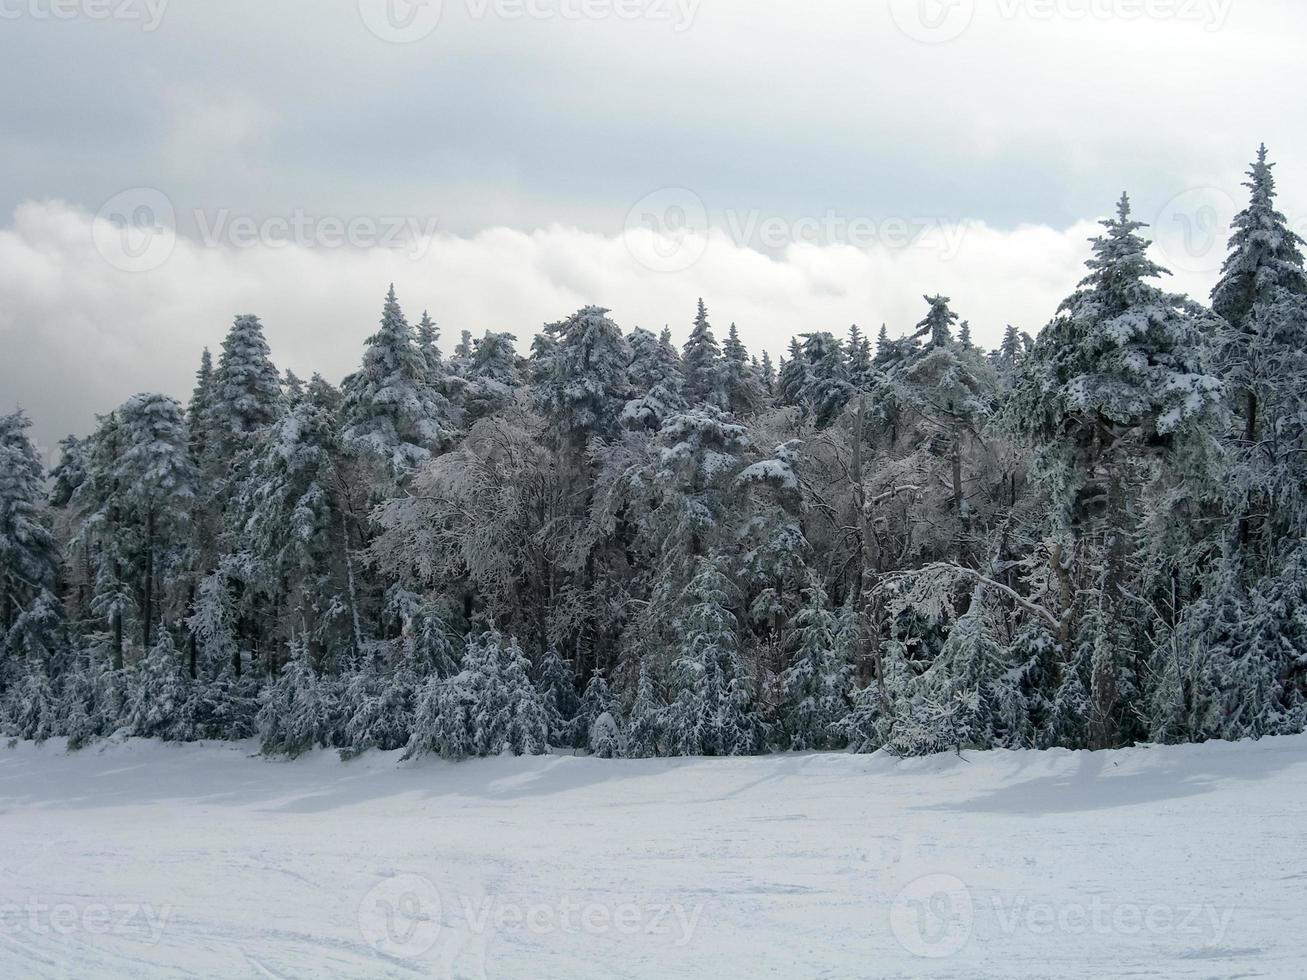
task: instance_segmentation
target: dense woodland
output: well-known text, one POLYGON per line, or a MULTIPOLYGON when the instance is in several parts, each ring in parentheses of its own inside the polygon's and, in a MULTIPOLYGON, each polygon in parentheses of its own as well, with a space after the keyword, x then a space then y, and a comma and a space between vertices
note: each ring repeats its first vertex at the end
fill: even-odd
POLYGON ((68 437, 54 472, 44 473, 21 412, 0 420, 0 732, 23 739, 66 738, 72 748, 123 733, 176 740, 260 738, 265 752, 401 750, 450 758, 571 748, 610 758, 846 749, 910 755, 996 747, 1094 747, 1268 736, 1307 728, 1307 303, 1302 243, 1276 208, 1273 168, 1261 150, 1210 307, 1166 291, 1126 197, 1095 243, 1086 274, 1035 339, 1009 326, 998 350, 981 351, 947 297, 927 296, 916 329, 803 333, 779 361, 747 351, 734 324, 715 327, 702 300, 685 346, 640 328, 627 334, 598 306, 550 324, 522 351, 510 333, 465 334, 446 357, 430 315, 411 326, 392 287, 358 370, 339 385, 278 372, 258 317, 237 316, 215 362, 205 350, 188 404, 162 394, 138 394, 102 417, 89 438, 68 437))

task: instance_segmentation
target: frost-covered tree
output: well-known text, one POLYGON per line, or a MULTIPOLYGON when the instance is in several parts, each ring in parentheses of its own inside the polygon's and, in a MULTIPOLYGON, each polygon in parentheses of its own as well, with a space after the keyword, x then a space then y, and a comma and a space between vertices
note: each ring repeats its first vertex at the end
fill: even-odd
POLYGON ((722 346, 721 374, 726 397, 726 409, 736 415, 750 414, 759 407, 762 397, 759 381, 751 364, 748 351, 740 338, 737 326, 732 321, 726 340, 722 346))
POLYGON ((775 394, 776 378, 776 370, 769 353, 764 350, 761 356, 758 372, 759 379, 765 394, 769 399, 775 394))
POLYGON ((558 747, 575 747, 577 740, 577 721, 582 707, 576 691, 575 671, 560 655, 555 646, 550 644, 540 666, 537 688, 548 717, 549 744, 558 747))
POLYGON ((849 380, 845 351, 837 339, 827 331, 805 334, 802 349, 802 361, 805 367, 805 383, 800 397, 802 405, 812 416, 818 428, 824 428, 834 420, 847 404, 853 390, 849 380))
MULTIPOLYGON (((620 733, 620 722, 622 715, 620 700, 609 686, 607 681, 601 672, 595 671, 586 687, 576 719, 576 729, 581 742, 594 752, 595 726, 601 717, 607 716, 620 733)), ((615 757, 610 754, 607 758, 615 757)))
POLYGON ((779 643, 801 602, 801 592, 809 578, 808 561, 812 552, 802 527, 803 497, 797 471, 802 445, 802 440, 793 440, 778 447, 768 456, 741 470, 735 484, 745 495, 745 518, 738 531, 738 578, 743 589, 750 624, 771 643, 779 643))
POLYGON ((168 396, 141 393, 102 420, 94 436, 85 479, 72 499, 81 516, 80 540, 96 554, 97 569, 93 609, 113 630, 115 663, 121 667, 123 629, 127 620, 139 623, 141 650, 148 649, 161 608, 178 599, 167 588, 177 581, 173 574, 182 564, 197 476, 189 450, 189 438, 180 404, 168 396))
POLYGON ((462 401, 466 424, 472 424, 479 419, 496 413, 511 402, 520 383, 522 374, 515 348, 515 337, 510 333, 487 331, 483 337, 474 341, 472 354, 464 375, 466 382, 463 388, 462 401))
POLYGON ((751 754, 762 749, 762 727, 753 704, 748 681, 739 656, 738 622, 733 612, 736 592, 729 580, 711 560, 701 559, 684 595, 678 629, 681 640, 674 669, 673 698, 666 715, 666 735, 671 753, 679 755, 731 756, 751 754))
POLYGON ((221 476, 240 450, 247 446, 253 434, 272 422, 280 411, 282 396, 279 373, 272 361, 261 323, 257 315, 238 315, 223 342, 218 365, 212 379, 212 390, 208 413, 211 465, 208 471, 221 476))
POLYGON ((293 758, 319 747, 330 747, 332 742, 333 690, 319 675, 311 659, 307 645, 301 637, 290 644, 290 655, 276 680, 263 690, 258 717, 258 725, 264 753, 286 755, 293 758))
POLYGON ((704 301, 700 297, 696 315, 689 337, 683 349, 683 366, 686 383, 686 398, 692 407, 706 405, 729 411, 729 395, 726 389, 726 382, 722 351, 713 333, 704 301))
POLYGON ((386 296, 379 330, 366 341, 361 369, 347 378, 343 384, 342 437, 346 446, 379 465, 388 478, 402 482, 444 447, 452 436, 449 407, 445 397, 429 384, 428 362, 402 312, 392 284, 386 296))
POLYGON ((273 607, 268 639, 278 646, 288 643, 293 633, 300 633, 315 651, 357 649, 363 643, 357 628, 360 601, 354 586, 350 539, 350 514, 363 504, 350 498, 349 464, 340 441, 336 410, 337 392, 315 374, 305 394, 276 421, 263 430, 245 459, 245 473, 229 519, 240 548, 228 569, 248 590, 265 596, 273 607))
POLYGON ((547 333, 555 339, 546 369, 537 385, 538 404, 563 443, 577 452, 583 452, 591 438, 611 435, 628 398, 627 369, 631 355, 620 329, 607 315, 608 309, 589 305, 563 321, 546 326, 547 333))
POLYGON ((929 306, 929 311, 926 317, 918 323, 915 338, 925 339, 927 347, 942 347, 951 343, 953 326, 958 322, 958 315, 950 309, 950 298, 939 295, 923 297, 929 306))
POLYGON ((1158 482, 1155 462, 1190 458, 1188 490, 1202 495, 1201 458, 1211 444, 1212 420, 1221 396, 1221 383, 1204 369, 1201 354, 1214 325, 1192 301, 1163 291, 1149 281, 1166 273, 1146 256, 1148 243, 1138 234, 1143 225, 1131 219, 1129 199, 1123 195, 1116 218, 1102 222, 1108 233, 1094 240, 1088 275, 1039 338, 1022 368, 1010 409, 1017 430, 1036 442, 1036 472, 1053 497, 1059 526, 1071 534, 1073 545, 1059 550, 1058 573, 1065 577, 1062 639, 1082 653, 1072 668, 1090 658, 1091 744, 1102 749, 1129 737, 1142 677, 1145 642, 1140 629, 1126 625, 1143 623, 1144 609, 1133 607, 1129 561, 1140 526, 1143 487, 1158 482))
POLYGON ((851 668, 846 656, 843 632, 824 591, 819 585, 813 585, 795 620, 791 663, 783 677, 785 696, 785 726, 791 748, 797 751, 834 749, 843 746, 839 725, 848 712, 848 696, 851 685, 851 668))
POLYGON ((651 758, 658 755, 665 737, 664 733, 666 708, 659 699, 647 664, 642 664, 638 678, 635 697, 628 715, 628 727, 626 735, 626 754, 628 758, 651 758))
POLYGON ((846 356, 846 374, 849 384, 859 390, 865 390, 870 384, 873 377, 873 354, 871 342, 862 332, 858 324, 853 324, 850 328, 845 348, 846 356))
POLYGON ((631 356, 628 374, 633 397, 622 410, 622 422, 629 427, 657 431, 669 416, 685 410, 687 404, 683 393, 684 383, 678 355, 669 342, 661 341, 650 332, 637 327, 628 339, 631 356))
POLYGON ((197 463, 205 459, 210 443, 209 437, 215 394, 215 381, 212 357, 209 347, 204 347, 200 365, 196 372, 195 383, 186 412, 186 416, 192 456, 197 463))
POLYGON ((31 423, 20 411, 0 418, 0 639, 8 632, 24 609, 44 591, 54 588, 57 575, 57 548, 44 507, 45 492, 43 466, 27 433, 31 423))
POLYGON ((448 679, 430 678, 419 693, 415 721, 407 753, 410 758, 432 753, 455 760, 473 756, 494 756, 509 752, 519 755, 542 755, 548 750, 549 718, 545 703, 528 677, 528 663, 517 641, 491 629, 469 641, 460 673, 448 679))
POLYGON ((427 368, 426 379, 428 384, 439 389, 444 380, 445 366, 439 346, 440 331, 437 325, 425 309, 416 329, 416 342, 427 368))
POLYGON ((125 724, 133 735, 171 741, 188 741, 197 737, 191 713, 191 683, 168 628, 160 625, 155 642, 148 654, 135 668, 130 679, 125 724))
POLYGON ((798 338, 791 338, 788 358, 783 358, 778 377, 776 389, 776 399, 781 406, 792 407, 800 407, 804 405, 810 385, 811 373, 798 338))

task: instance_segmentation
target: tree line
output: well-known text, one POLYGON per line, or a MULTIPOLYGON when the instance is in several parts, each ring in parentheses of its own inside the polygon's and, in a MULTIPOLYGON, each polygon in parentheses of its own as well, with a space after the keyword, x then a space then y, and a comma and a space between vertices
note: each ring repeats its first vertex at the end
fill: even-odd
POLYGON ((1094 242, 1087 273, 1035 339, 1009 325, 997 350, 982 351, 946 296, 926 296, 922 321, 901 336, 814 331, 795 338, 779 362, 748 352, 734 323, 719 336, 701 299, 685 345, 639 327, 627 334, 595 305, 546 326, 522 352, 511 333, 464 334, 446 358, 429 315, 411 325, 392 286, 359 368, 340 385, 276 370, 258 317, 237 316, 215 362, 205 350, 188 405, 164 394, 138 394, 100 418, 91 436, 63 440, 59 465, 44 474, 21 412, 0 419, 0 731, 23 739, 66 738, 72 748, 119 733, 179 740, 260 738, 266 752, 400 750, 451 758, 572 748, 611 758, 845 749, 913 755, 973 748, 1095 748, 1281 735, 1307 728, 1307 285, 1301 241, 1277 209, 1274 170, 1263 147, 1248 175, 1249 205, 1235 220, 1229 255, 1208 306, 1166 291, 1126 196, 1094 242))

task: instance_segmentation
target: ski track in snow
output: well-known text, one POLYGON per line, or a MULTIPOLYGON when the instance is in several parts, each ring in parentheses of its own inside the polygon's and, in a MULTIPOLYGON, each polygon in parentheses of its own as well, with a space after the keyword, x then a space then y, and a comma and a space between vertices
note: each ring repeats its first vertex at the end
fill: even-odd
POLYGON ((1292 978, 1307 975, 1301 944, 1307 910, 1307 736, 1248 743, 1083 753, 995 753, 913 760, 816 754, 721 760, 606 761, 567 757, 400 764, 396 755, 374 754, 345 764, 326 751, 291 763, 257 758, 254 744, 175 746, 130 740, 66 754, 61 744, 0 746, 0 976, 34 978, 606 977, 906 977, 981 978, 1044 977, 1292 978))

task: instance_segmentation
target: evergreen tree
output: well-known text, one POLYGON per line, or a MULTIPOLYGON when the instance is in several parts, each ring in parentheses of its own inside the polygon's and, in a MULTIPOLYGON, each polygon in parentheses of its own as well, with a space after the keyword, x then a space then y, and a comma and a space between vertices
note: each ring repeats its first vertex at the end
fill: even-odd
POLYGON ((751 702, 748 681, 740 661, 736 616, 732 613, 734 588, 712 560, 700 559, 697 573, 685 591, 678 631, 682 639, 675 668, 675 697, 667 713, 667 738, 673 754, 718 756, 747 755, 762 749, 762 728, 751 702))
POLYGON ((842 412, 852 393, 844 350, 837 339, 829 332, 819 332, 804 335, 802 360, 806 368, 806 382, 802 392, 802 404, 812 416, 818 428, 825 428, 842 412))
POLYGON ((65 508, 70 504, 78 488, 85 482, 88 462, 88 442, 73 435, 68 435, 59 444, 59 461, 50 474, 51 485, 49 499, 50 505, 56 508, 65 508))
POLYGON ((380 328, 366 343, 361 369, 343 383, 343 438, 345 445, 379 464, 390 479, 401 481, 445 447, 452 435, 447 401, 429 385, 429 364, 400 308, 392 283, 385 300, 380 328))
POLYGON ((631 356, 628 375, 633 396, 622 411, 622 423, 633 428, 657 431, 668 417, 684 410, 687 406, 683 393, 684 384, 678 355, 670 344, 661 341, 648 331, 636 327, 628 339, 631 356))
POLYGON ((698 302, 698 309, 690 335, 683 349, 683 361, 687 400, 692 407, 706 405, 729 411, 729 397, 726 387, 722 351, 715 338, 709 321, 707 309, 702 298, 698 302))
POLYGON ((258 721, 263 752, 267 754, 283 754, 293 758, 318 747, 330 747, 332 738, 333 697, 328 685, 320 678, 302 638, 298 638, 290 644, 290 656, 277 679, 262 692, 258 721))
POLYGON ((790 344, 788 359, 783 360, 777 383, 777 399, 780 405, 790 407, 800 407, 804 405, 811 386, 812 374, 798 339, 793 337, 790 344))
POLYGON ((416 332, 417 345, 426 365, 426 380, 429 385, 439 389, 444 379, 445 367, 439 347, 439 329, 426 310, 424 310, 416 332))
POLYGON ((842 746, 838 725, 848 713, 847 699, 850 686, 850 667, 844 654, 840 627, 823 589, 817 584, 808 591, 807 600, 796 618, 792 661, 783 678, 786 701, 786 727, 792 749, 798 751, 834 749, 842 746))
POLYGON ((545 330, 557 340, 549 361, 547 374, 537 387, 539 405, 562 439, 575 450, 584 450, 591 438, 611 436, 627 398, 627 366, 630 362, 630 353, 620 329, 607 315, 608 310, 589 305, 564 321, 549 325, 545 330))
POLYGON ((737 415, 746 414, 756 409, 760 401, 758 386, 750 364, 748 351, 740 339, 736 324, 732 322, 729 329, 728 337, 722 348, 721 370, 727 410, 737 415))
POLYGON ((776 380, 776 370, 768 352, 763 350, 759 372, 761 383, 767 396, 771 397, 775 394, 776 380))
POLYGON ((43 505, 45 495, 43 466, 26 432, 32 423, 20 411, 0 418, 0 639, 10 630, 24 609, 45 591, 55 588, 58 565, 57 547, 43 505))
POLYGON ((190 714, 190 682, 169 630, 160 625, 155 643, 146 657, 137 665, 132 676, 125 723, 134 736, 158 738, 165 741, 191 741, 197 736, 190 714))
POLYGON ((1075 664, 1090 663, 1091 745, 1103 749, 1129 737, 1137 707, 1130 698, 1141 689, 1144 636, 1125 625, 1140 613, 1126 608, 1132 597, 1127 557, 1140 525, 1140 503, 1150 460, 1159 450, 1174 457, 1186 450, 1200 454, 1209 441, 1211 420, 1222 386, 1203 370, 1199 354, 1212 326, 1195 305, 1148 282, 1166 272, 1146 257, 1147 242, 1137 233, 1144 225, 1131 219, 1129 201, 1123 194, 1116 218, 1103 222, 1108 234, 1095 240, 1089 274, 1040 337, 1023 367, 1011 409, 1016 428, 1037 442, 1036 471, 1054 494, 1060 526, 1071 531, 1078 563, 1070 578, 1084 587, 1064 597, 1064 635, 1079 652, 1075 664))
POLYGON ((628 758, 639 759, 656 757, 664 740, 664 718, 666 710, 657 697, 647 663, 642 663, 637 684, 636 695, 630 711, 626 743, 626 754, 628 758))
POLYGON ((559 747, 577 747, 577 722, 581 706, 576 690, 574 669, 558 654, 557 647, 550 645, 541 663, 537 688, 548 718, 549 744, 559 747))
POLYGON ((275 420, 281 407, 280 374, 271 361, 269 348, 259 318, 252 315, 237 316, 223 343, 218 365, 213 375, 208 414, 209 426, 206 436, 213 461, 210 472, 222 475, 255 433, 275 420))
POLYGON ((871 343, 864 335, 857 324, 853 324, 850 328, 845 350, 847 355, 846 373, 848 382, 856 389, 865 390, 871 384, 873 375, 873 359, 871 343))
POLYGON ((927 347, 943 347, 952 343, 952 329, 959 317, 949 307, 951 300, 941 295, 924 297, 930 308, 925 318, 917 324, 915 339, 925 338, 927 347))

